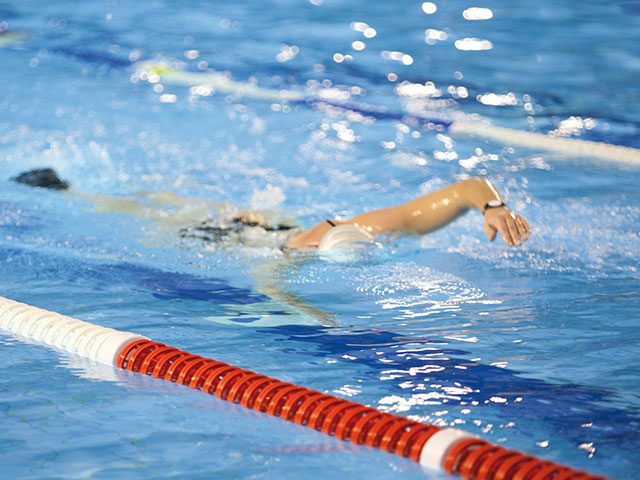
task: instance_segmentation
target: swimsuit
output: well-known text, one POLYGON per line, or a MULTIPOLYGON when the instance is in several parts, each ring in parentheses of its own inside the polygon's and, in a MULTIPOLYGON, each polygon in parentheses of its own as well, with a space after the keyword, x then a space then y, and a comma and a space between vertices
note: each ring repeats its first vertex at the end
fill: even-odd
POLYGON ((218 219, 208 219, 196 225, 180 229, 178 234, 181 238, 190 239, 196 239, 206 242, 230 247, 240 245, 251 247, 268 247, 282 249, 294 235, 300 232, 300 228, 285 224, 265 225, 255 221, 247 221, 238 216, 230 220, 218 219))
MULTIPOLYGON (((270 225, 236 216, 230 220, 208 219, 194 226, 181 229, 179 233, 180 238, 196 239, 222 246, 232 247, 240 245, 254 248, 265 247, 279 249, 284 252, 288 251, 287 246, 293 237, 301 232, 300 228, 285 224, 270 225)), ((337 224, 333 221, 327 219, 326 222, 332 227, 323 235, 316 248, 321 251, 331 250, 336 247, 356 249, 368 244, 374 243, 374 238, 369 232, 357 225, 349 224, 337 224)))

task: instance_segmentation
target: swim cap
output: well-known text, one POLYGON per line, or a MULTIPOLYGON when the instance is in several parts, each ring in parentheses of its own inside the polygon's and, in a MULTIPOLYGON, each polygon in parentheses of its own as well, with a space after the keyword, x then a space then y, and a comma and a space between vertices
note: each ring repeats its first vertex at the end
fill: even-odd
POLYGON ((359 226, 351 224, 345 224, 333 227, 323 236, 318 245, 318 250, 325 251, 335 248, 359 248, 366 245, 374 243, 374 239, 371 234, 359 226))

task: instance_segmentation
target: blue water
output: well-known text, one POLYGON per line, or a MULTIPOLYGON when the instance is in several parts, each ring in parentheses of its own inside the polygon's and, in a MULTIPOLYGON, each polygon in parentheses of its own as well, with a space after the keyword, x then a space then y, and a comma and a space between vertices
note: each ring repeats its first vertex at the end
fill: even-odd
MULTIPOLYGON (((26 40, 0 48, 0 295, 111 327, 138 332, 159 341, 426 422, 460 427, 503 445, 615 478, 635 478, 640 444, 640 271, 640 169, 462 138, 451 138, 398 121, 404 114, 480 115, 500 125, 640 147, 640 4, 632 2, 438 2, 435 14, 424 14, 420 2, 289 1, 188 3, 157 0, 153 2, 0 2, 0 30, 29 33, 26 40), (269 248, 218 248, 177 240, 178 225, 158 225, 149 218, 115 211, 101 212, 81 197, 19 186, 8 179, 27 168, 53 166, 79 192, 135 199, 142 192, 168 192, 246 207, 265 206, 310 225, 321 219, 392 204, 472 175, 488 176, 533 226, 534 236, 518 250, 483 238, 480 215, 472 212, 446 229, 421 238, 389 239, 383 248, 348 259, 287 257, 269 248), (183 87, 136 82, 134 60, 179 61, 190 71, 226 71, 237 81, 256 81, 262 87, 303 91, 307 85, 343 95, 339 101, 368 108, 383 107, 391 114, 364 123, 352 114, 303 104, 283 106, 220 94, 199 97, 183 87), (395 87, 403 81, 434 84, 442 93, 437 99, 401 97, 395 87), (266 275, 299 303, 268 297, 259 278, 266 275), (473 5, 491 9, 491 20, 465 21, 462 12, 473 5), (492 42, 489 50, 460 50, 455 42, 468 37, 492 42), (508 95, 506 107, 486 105, 487 94, 508 95), (410 56, 413 63, 384 59, 383 50, 410 56), (377 33, 368 39, 351 22, 366 22, 377 33), (425 28, 437 39, 425 42, 425 28)), ((446 478, 401 458, 344 443, 176 385, 108 368, 0 333, 0 461, 2 478, 324 478, 328 472, 341 478, 446 478)), ((167 219, 181 215, 181 207, 159 206, 167 219)))

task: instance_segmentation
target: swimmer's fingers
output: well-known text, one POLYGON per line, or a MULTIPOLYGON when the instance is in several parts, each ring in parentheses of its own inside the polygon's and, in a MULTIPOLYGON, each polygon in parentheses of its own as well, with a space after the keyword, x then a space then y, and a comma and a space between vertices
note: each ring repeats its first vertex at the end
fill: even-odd
POLYGON ((487 210, 485 213, 485 231, 490 240, 492 240, 490 233, 497 231, 503 239, 507 245, 513 246, 522 244, 528 237, 530 232, 530 228, 526 220, 521 216, 511 211, 506 207, 487 210))
POLYGON ((531 230, 529 225, 525 218, 520 215, 516 215, 516 225, 521 238, 526 241, 530 235, 531 230))
POLYGON ((484 230, 491 242, 495 237, 497 231, 503 239, 507 245, 513 246, 522 244, 529 237, 531 229, 525 218, 513 212, 505 206, 497 208, 487 209, 485 212, 485 223, 484 230))
POLYGON ((511 212, 505 207, 501 208, 496 208, 485 211, 485 232, 490 240, 494 241, 497 232, 504 239, 505 243, 512 245, 513 243, 509 229, 509 228, 506 222, 506 216, 511 212))
POLYGON ((517 221, 517 216, 514 212, 509 212, 506 220, 512 240, 515 245, 520 245, 524 241, 524 237, 521 234, 518 228, 517 221))
POLYGON ((505 216, 505 221, 512 241, 511 245, 521 245, 529 236, 530 228, 526 220, 520 215, 516 214, 513 212, 508 212, 505 216))
POLYGON ((515 242, 513 234, 515 230, 514 226, 511 226, 507 216, 501 216, 498 221, 497 227, 498 231, 507 245, 514 246, 515 242))

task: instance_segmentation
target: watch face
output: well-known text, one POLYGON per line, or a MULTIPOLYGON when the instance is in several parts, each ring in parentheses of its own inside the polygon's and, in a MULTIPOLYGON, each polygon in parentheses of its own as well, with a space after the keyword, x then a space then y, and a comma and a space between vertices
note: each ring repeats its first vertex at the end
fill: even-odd
POLYGON ((487 204, 488 207, 499 207, 503 205, 503 202, 500 200, 490 200, 487 204))

